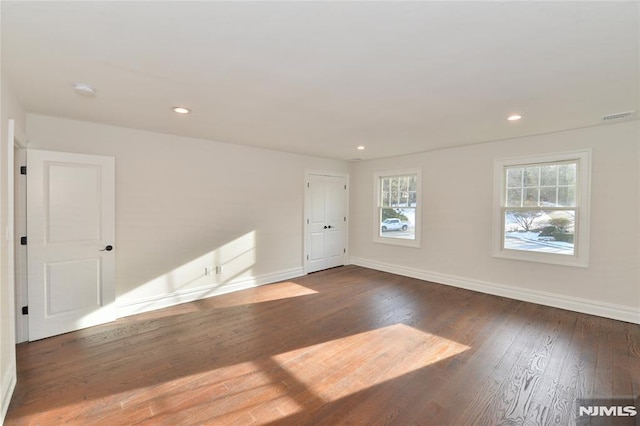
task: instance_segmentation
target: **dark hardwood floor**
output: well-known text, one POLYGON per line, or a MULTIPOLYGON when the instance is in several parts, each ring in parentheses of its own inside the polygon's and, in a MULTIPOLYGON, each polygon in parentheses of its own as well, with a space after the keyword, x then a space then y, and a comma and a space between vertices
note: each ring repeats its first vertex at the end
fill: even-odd
POLYGON ((32 424, 175 425, 205 424, 362 425, 385 424, 416 425, 570 425, 575 423, 574 402, 575 398, 640 395, 640 326, 468 291, 348 265, 305 277, 121 319, 113 323, 17 346, 18 383, 6 420, 6 425, 32 424))

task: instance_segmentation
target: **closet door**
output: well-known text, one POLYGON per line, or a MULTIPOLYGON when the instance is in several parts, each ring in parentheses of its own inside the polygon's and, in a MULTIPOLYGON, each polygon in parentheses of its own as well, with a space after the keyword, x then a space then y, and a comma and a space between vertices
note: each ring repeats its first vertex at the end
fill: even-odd
POLYGON ((306 182, 306 218, 305 222, 306 238, 305 272, 309 273, 338 266, 345 265, 347 226, 347 190, 346 177, 315 174, 308 174, 306 182))

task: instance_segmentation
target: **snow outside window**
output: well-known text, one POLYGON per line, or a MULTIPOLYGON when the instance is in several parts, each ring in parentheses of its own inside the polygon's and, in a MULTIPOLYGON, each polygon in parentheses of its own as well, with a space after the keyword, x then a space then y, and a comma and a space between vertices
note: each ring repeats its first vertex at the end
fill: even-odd
POLYGON ((499 187, 499 223, 494 230, 494 235, 499 235, 494 242, 494 256, 577 266, 588 266, 589 154, 589 151, 578 152, 496 161, 496 187, 499 187))

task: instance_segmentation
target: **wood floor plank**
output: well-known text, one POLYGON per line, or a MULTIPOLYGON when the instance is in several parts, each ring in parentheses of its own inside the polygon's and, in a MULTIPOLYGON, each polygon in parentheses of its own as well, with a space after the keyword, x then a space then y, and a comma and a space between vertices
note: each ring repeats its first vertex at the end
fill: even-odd
POLYGON ((595 380, 598 341, 599 337, 597 325, 600 318, 582 314, 576 314, 576 324, 566 356, 559 380, 556 405, 567 409, 563 412, 555 414, 558 420, 566 424, 576 424, 576 415, 574 404, 577 399, 594 398, 593 391, 595 380))
POLYGON ((640 326, 493 296, 348 265, 287 281, 124 318, 116 322, 17 346, 18 384, 6 417, 5 425, 234 425, 372 425, 541 424, 570 425, 575 419, 573 403, 578 397, 638 395, 640 391, 640 326))
POLYGON ((464 424, 460 417, 466 407, 474 398, 478 390, 484 389, 487 382, 488 365, 493 365, 501 358, 514 339, 520 334, 524 323, 521 319, 523 313, 520 309, 533 310, 536 306, 519 302, 488 298, 487 302, 493 302, 492 321, 488 322, 475 320, 478 313, 469 309, 464 312, 459 312, 457 316, 470 317, 460 323, 467 323, 467 334, 470 330, 475 339, 465 342, 471 349, 444 361, 448 364, 442 368, 443 361, 432 366, 446 379, 442 386, 428 388, 422 393, 417 393, 406 401, 407 409, 398 414, 399 424, 464 424), (426 396, 429 402, 425 403, 426 396), (496 338, 491 338, 497 333, 496 338))
POLYGON ((629 375, 632 386, 633 398, 640 398, 640 326, 633 324, 626 323, 626 342, 628 349, 629 358, 628 359, 629 375))

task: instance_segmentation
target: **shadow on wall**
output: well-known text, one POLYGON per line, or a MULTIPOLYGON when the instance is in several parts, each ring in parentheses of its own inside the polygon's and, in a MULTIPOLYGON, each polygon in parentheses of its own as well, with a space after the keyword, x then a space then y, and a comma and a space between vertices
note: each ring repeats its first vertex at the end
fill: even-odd
POLYGON ((256 285, 253 268, 256 262, 256 231, 253 230, 231 241, 173 269, 168 272, 140 285, 124 294, 118 296, 116 306, 121 311, 119 317, 143 312, 174 304, 225 293, 239 289, 256 285))

